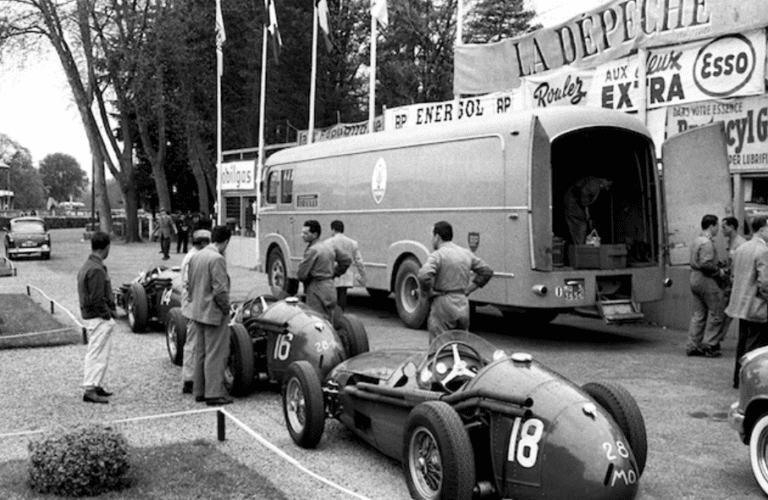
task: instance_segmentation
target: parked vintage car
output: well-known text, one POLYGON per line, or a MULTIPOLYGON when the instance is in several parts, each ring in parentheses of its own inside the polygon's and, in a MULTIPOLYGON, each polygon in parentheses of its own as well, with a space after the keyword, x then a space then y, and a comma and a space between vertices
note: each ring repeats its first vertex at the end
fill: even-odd
POLYGON ((768 347, 762 347, 751 351, 744 355, 741 360, 742 365, 739 375, 739 399, 731 405, 729 413, 729 421, 732 427, 738 432, 742 442, 749 445, 749 452, 751 465, 754 476, 758 484, 765 494, 768 495, 768 347))
POLYGON ((633 397, 618 383, 588 383, 580 387, 533 360, 529 354, 517 353, 509 355, 476 335, 463 331, 449 331, 438 337, 426 351, 386 349, 358 355, 338 365, 322 380, 307 360, 290 364, 283 389, 283 408, 287 429, 296 444, 313 449, 323 436, 325 417, 337 418, 363 440, 386 455, 401 461, 410 493, 415 499, 513 498, 517 500, 633 499, 647 458, 647 440, 644 419, 633 397))
POLYGON ((5 254, 8 259, 13 259, 20 256, 40 255, 41 258, 45 260, 50 259, 51 253, 51 238, 44 219, 32 216, 11 218, 9 227, 4 228, 5 233, 5 254))
POLYGON ((135 333, 145 332, 150 325, 166 325, 169 318, 174 318, 179 324, 184 322, 180 312, 171 313, 171 309, 180 307, 181 301, 181 278, 180 267, 171 267, 159 266, 144 272, 140 272, 138 277, 114 290, 116 304, 125 310, 131 330, 135 333))
MULTIPOLYGON (((281 383, 291 363, 300 359, 308 362, 318 377, 324 377, 339 363, 348 358, 369 351, 366 329, 358 317, 350 314, 338 314, 334 325, 295 297, 287 297, 280 300, 271 295, 249 295, 242 304, 233 304, 230 325, 230 354, 224 380, 232 394, 243 395, 250 393, 259 383, 281 383)), ((183 348, 186 341, 186 322, 177 308, 170 310, 166 323, 166 337, 169 356, 174 364, 181 365, 183 361, 183 348)))

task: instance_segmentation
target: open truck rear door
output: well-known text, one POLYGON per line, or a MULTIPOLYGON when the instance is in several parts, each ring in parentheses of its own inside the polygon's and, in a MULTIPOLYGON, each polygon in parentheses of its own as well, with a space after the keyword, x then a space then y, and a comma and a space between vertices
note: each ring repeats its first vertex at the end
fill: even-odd
MULTIPOLYGON (((732 201, 724 125, 721 121, 678 134, 665 141, 662 148, 664 198, 669 265, 688 265, 690 258, 690 244, 701 231, 701 218, 707 214, 713 214, 721 218, 732 214, 732 201)), ((724 247, 719 250, 719 255, 723 255, 724 247)))
POLYGON ((537 116, 533 115, 531 125, 530 148, 529 153, 531 157, 528 176, 529 182, 528 188, 529 224, 530 228, 529 239, 531 262, 531 268, 538 271, 552 271, 553 267, 552 200, 551 177, 551 150, 550 139, 540 122, 537 116))

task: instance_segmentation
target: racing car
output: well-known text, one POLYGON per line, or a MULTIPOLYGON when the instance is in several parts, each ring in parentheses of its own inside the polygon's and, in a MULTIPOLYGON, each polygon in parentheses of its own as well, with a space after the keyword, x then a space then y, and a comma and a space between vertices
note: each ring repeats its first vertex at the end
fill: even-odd
POLYGON ((634 499, 647 458, 647 440, 644 420, 636 401, 622 385, 610 382, 591 382, 580 387, 532 359, 526 352, 509 355, 478 336, 465 331, 449 331, 436 338, 426 351, 402 350, 380 350, 355 356, 338 365, 322 380, 310 362, 303 360, 290 364, 282 392, 283 413, 289 433, 294 442, 303 448, 315 448, 323 435, 326 416, 337 419, 377 450, 402 462, 405 479, 413 499, 513 498, 517 500, 634 499))
POLYGON ((169 317, 174 317, 176 324, 187 324, 178 310, 171 316, 171 310, 181 305, 181 278, 180 267, 176 266, 171 268, 160 266, 151 269, 146 272, 140 272, 138 277, 114 290, 116 304, 126 311, 131 330, 135 333, 140 333, 146 331, 147 327, 153 324, 160 325, 166 325, 169 317))
MULTIPOLYGON (((288 296, 279 299, 272 295, 253 296, 249 294, 242 304, 233 304, 229 328, 230 334, 230 354, 225 372, 225 384, 233 395, 244 395, 249 393, 260 383, 281 383, 291 362, 303 359, 312 365, 317 377, 325 377, 333 367, 348 358, 369 351, 369 345, 366 330, 360 319, 354 315, 337 313, 333 324, 297 298, 288 296)), ((174 364, 181 365, 183 361, 183 348, 186 338, 186 320, 181 316, 177 307, 170 311, 166 323, 166 337, 169 356, 174 364)))

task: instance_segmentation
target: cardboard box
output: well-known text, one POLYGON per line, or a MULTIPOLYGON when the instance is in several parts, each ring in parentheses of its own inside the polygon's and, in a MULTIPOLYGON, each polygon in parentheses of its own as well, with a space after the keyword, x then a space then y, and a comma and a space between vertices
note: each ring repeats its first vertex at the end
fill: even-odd
POLYGON ((625 245, 621 244, 617 245, 604 244, 599 246, 581 245, 570 245, 568 249, 569 261, 570 266, 577 269, 619 269, 627 267, 627 250, 625 245))

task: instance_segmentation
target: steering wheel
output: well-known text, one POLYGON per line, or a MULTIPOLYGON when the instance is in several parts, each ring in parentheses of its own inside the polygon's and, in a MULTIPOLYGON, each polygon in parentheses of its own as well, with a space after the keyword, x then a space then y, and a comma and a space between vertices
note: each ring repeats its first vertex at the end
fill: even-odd
POLYGON ((435 354, 432 361, 432 371, 435 375, 436 380, 447 392, 452 393, 470 379, 474 378, 479 370, 485 365, 481 356, 476 349, 465 342, 459 341, 446 342, 435 354), (460 352, 460 347, 469 351, 469 353, 464 352, 464 358, 460 352), (446 358, 451 360, 450 368, 445 365, 446 358), (475 363, 468 363, 467 358, 471 359, 474 358, 475 363))

